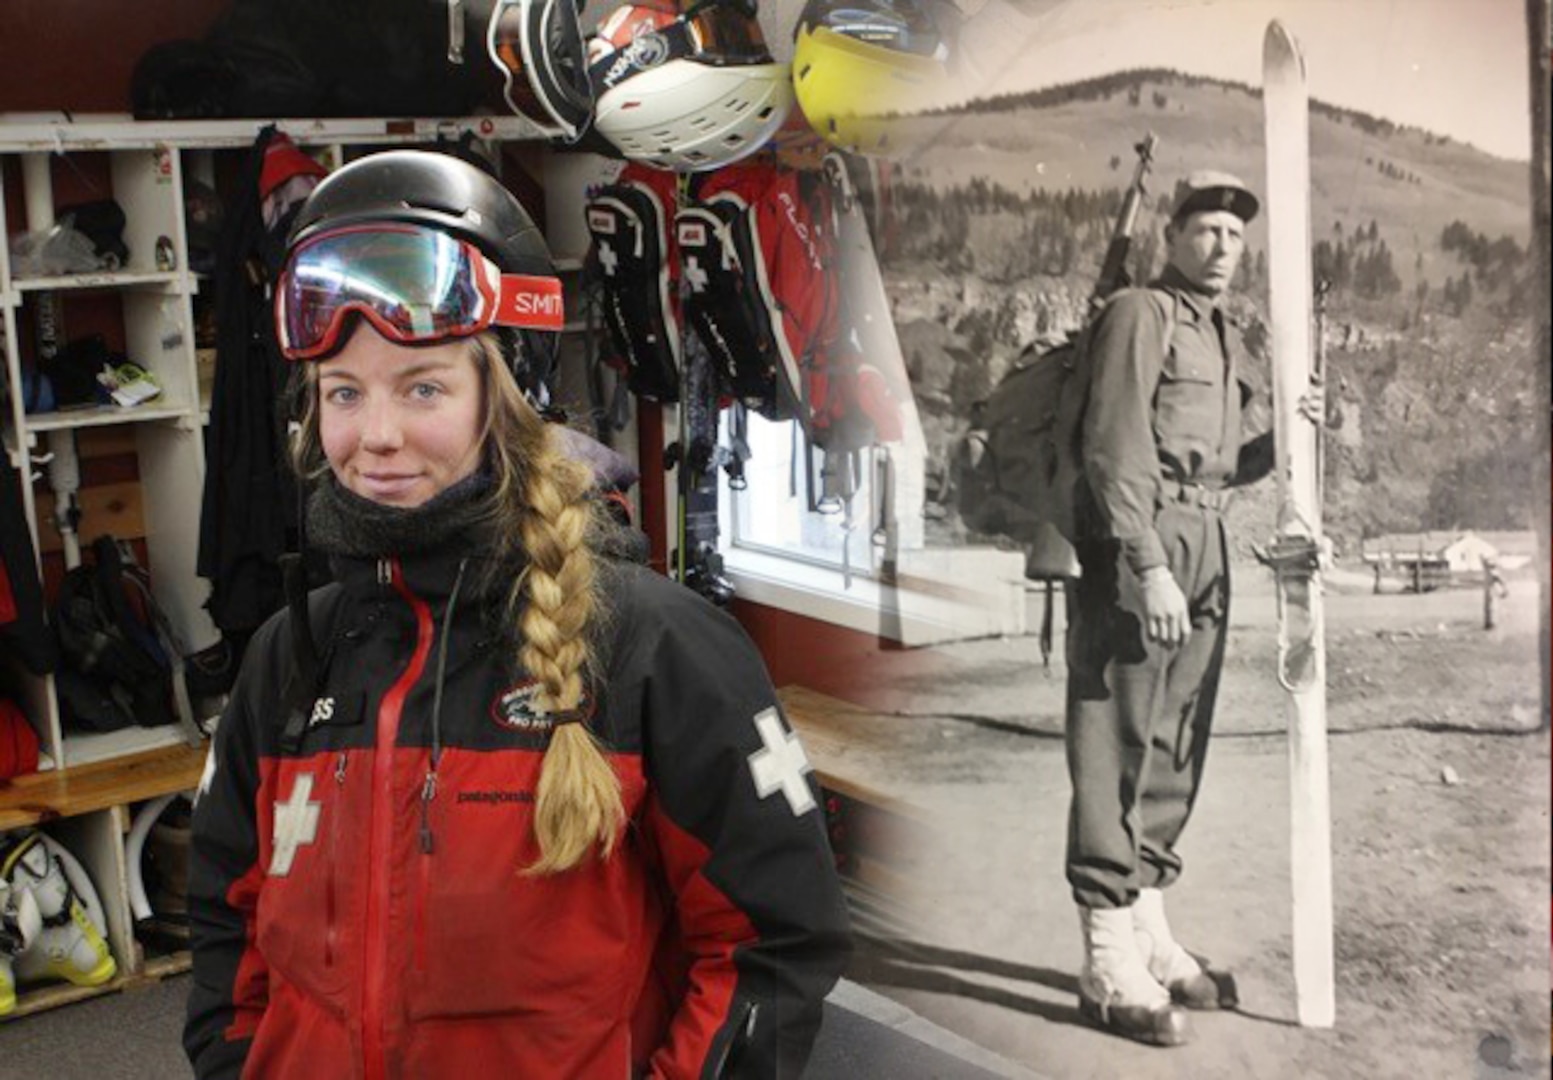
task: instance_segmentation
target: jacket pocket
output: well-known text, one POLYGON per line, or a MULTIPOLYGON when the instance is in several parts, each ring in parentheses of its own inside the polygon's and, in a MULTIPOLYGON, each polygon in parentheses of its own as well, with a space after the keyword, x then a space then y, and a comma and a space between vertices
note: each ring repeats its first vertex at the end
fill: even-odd
POLYGON ((275 815, 289 815, 273 831, 270 862, 257 907, 256 945, 270 966, 300 992, 343 1019, 350 980, 342 931, 349 920, 348 906, 355 890, 348 887, 346 871, 341 866, 347 829, 338 824, 346 814, 345 788, 336 781, 336 755, 328 754, 306 762, 280 782, 279 791, 288 792, 274 808, 275 815))
MULTIPOLYGON (((630 846, 621 845, 607 862, 591 856, 575 870, 538 877, 523 872, 538 856, 528 784, 512 781, 524 771, 493 768, 493 754, 462 755, 453 750, 444 757, 430 814, 434 844, 430 853, 417 849, 412 914, 416 937, 406 1003, 412 1019, 528 1014, 543 1024, 591 1013, 608 1026, 623 1013, 642 977, 646 895, 642 861, 630 846)), ((641 798, 628 792, 627 809, 631 813, 641 798)))
POLYGON ((1155 398, 1155 435, 1163 452, 1176 459, 1176 464, 1187 477, 1195 476, 1207 461, 1216 458, 1223 425, 1223 400, 1222 371, 1212 370, 1213 358, 1191 352, 1182 353, 1173 348, 1165 358, 1155 398))

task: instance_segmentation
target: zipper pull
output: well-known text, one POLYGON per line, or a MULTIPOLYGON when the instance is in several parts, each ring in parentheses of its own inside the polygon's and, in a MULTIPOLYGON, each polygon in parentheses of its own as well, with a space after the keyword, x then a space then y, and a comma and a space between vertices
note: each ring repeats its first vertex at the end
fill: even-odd
POLYGON ((391 560, 387 558, 379 558, 377 562, 377 580, 379 585, 385 586, 391 586, 393 581, 393 568, 391 560))
POLYGON ((347 763, 347 753, 342 750, 338 753, 334 775, 337 785, 344 786, 347 763))
POLYGON ((432 854, 434 849, 434 840, 429 821, 429 808, 432 801, 435 797, 437 784, 435 771, 428 771, 425 777, 421 793, 421 820, 419 836, 421 851, 428 855, 432 854))

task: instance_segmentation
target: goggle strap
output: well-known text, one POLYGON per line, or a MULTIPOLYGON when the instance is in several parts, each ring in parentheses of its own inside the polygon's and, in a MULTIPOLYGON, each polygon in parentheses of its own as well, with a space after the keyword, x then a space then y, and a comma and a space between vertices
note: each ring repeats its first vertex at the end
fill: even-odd
POLYGON ((557 277, 503 274, 500 279, 500 290, 492 322, 497 325, 539 330, 560 331, 564 326, 564 305, 562 281, 557 277))
POLYGON ((638 35, 624 47, 604 55, 589 68, 589 77, 598 95, 613 88, 637 70, 643 70, 677 60, 695 56, 699 51, 690 33, 689 23, 682 18, 665 28, 638 35), (658 38, 666 47, 661 56, 654 56, 649 64, 638 64, 639 44, 648 38, 658 38))

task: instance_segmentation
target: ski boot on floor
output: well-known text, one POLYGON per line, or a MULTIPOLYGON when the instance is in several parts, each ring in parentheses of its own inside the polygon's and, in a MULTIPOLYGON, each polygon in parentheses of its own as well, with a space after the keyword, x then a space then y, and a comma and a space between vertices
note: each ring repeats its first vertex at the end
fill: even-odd
POLYGON ((1186 1044, 1191 1036, 1187 1014, 1172 1001, 1169 993, 1149 973, 1134 936, 1132 909, 1128 908, 1103 909, 1079 907, 1085 947, 1085 959, 1079 982, 1080 1014, 1088 1021, 1107 1031, 1150 1045, 1175 1046, 1186 1044))
POLYGON ((1165 915, 1163 893, 1159 888, 1143 888, 1132 908, 1134 929, 1139 950, 1153 978, 1169 991, 1172 1000, 1192 1010, 1232 1009, 1238 1006, 1238 991, 1232 973, 1208 969, 1174 940, 1165 915))
POLYGON ((15 958, 27 950, 37 938, 42 928, 42 919, 37 904, 30 891, 13 891, 6 879, 0 876, 0 1017, 13 1012, 17 1004, 16 983, 13 970, 15 958))
POLYGON ((77 895, 59 859, 49 849, 42 834, 32 833, 0 849, 0 878, 8 882, 12 893, 29 892, 41 917, 41 928, 28 948, 16 956, 12 967, 16 983, 63 979, 80 986, 98 986, 114 977, 117 968, 101 929, 94 924, 85 905, 77 895))

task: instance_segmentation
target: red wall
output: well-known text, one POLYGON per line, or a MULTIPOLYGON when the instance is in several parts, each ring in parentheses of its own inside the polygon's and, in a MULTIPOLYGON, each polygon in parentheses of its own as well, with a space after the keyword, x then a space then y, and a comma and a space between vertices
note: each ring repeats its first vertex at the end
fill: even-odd
POLYGON ((119 0, 5 0, 0 40, 0 112, 32 111, 129 112, 129 81, 136 62, 149 46, 168 40, 200 37, 233 0, 152 0, 136 3, 119 0))
POLYGON ((736 598, 731 610, 762 652, 774 684, 778 687, 796 683, 840 699, 886 712, 901 705, 901 694, 896 688, 902 680, 926 678, 944 664, 929 651, 904 649, 891 640, 736 598))

